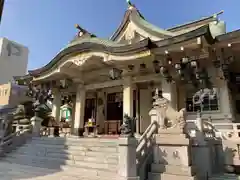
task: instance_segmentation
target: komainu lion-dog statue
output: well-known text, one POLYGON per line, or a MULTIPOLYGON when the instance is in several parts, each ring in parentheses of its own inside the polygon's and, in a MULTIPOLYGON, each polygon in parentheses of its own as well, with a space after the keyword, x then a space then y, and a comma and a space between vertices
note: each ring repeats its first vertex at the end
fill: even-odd
POLYGON ((186 120, 185 113, 186 112, 185 108, 184 108, 179 111, 175 110, 171 105, 168 99, 164 98, 161 93, 160 94, 158 90, 157 89, 154 97, 155 101, 153 104, 153 109, 157 110, 156 111, 156 115, 160 118, 157 118, 157 119, 159 126, 160 129, 177 128, 184 129, 186 124, 186 120))

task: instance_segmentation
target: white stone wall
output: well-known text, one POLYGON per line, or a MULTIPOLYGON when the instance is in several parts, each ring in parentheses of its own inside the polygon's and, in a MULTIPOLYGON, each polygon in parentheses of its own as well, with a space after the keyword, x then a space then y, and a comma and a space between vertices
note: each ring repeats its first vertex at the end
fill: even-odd
POLYGON ((10 81, 11 81, 13 76, 21 76, 27 74, 28 56, 29 52, 27 47, 25 47, 22 45, 16 43, 5 38, 1 38, 0 41, 0 84, 4 84, 9 82, 10 81))

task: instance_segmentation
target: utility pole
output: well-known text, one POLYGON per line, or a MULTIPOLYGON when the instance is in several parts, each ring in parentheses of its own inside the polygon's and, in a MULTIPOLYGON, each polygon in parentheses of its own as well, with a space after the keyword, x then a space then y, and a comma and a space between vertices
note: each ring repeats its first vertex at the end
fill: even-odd
POLYGON ((5 0, 0 0, 0 23, 1 25, 2 16, 4 4, 5 0))

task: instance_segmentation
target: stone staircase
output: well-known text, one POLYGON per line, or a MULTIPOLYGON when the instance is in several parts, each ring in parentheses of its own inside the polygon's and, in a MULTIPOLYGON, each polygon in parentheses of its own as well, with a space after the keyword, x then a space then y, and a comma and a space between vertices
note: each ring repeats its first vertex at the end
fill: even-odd
POLYGON ((49 180, 59 179, 63 180, 68 179, 75 180, 103 180, 116 179, 118 164, 118 154, 117 139, 86 138, 64 138, 43 137, 39 138, 33 138, 24 145, 18 148, 12 152, 7 154, 0 160, 1 180, 9 180, 32 179, 36 180, 40 179, 49 180))
POLYGON ((221 175, 217 175, 213 176, 210 178, 208 179, 211 180, 240 180, 240 176, 233 174, 223 174, 221 175))

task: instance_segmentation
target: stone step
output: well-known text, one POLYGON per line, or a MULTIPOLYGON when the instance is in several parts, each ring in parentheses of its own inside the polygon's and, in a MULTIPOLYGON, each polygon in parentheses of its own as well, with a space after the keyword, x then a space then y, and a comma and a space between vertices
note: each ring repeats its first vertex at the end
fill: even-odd
POLYGON ((240 176, 233 174, 218 174, 220 175, 215 175, 209 178, 209 180, 240 180, 240 176))
MULTIPOLYGON (((66 153, 59 153, 47 151, 42 151, 40 150, 20 148, 21 149, 17 149, 14 153, 8 154, 11 156, 16 156, 20 155, 24 156, 30 156, 34 157, 34 156, 38 157, 49 158, 54 158, 63 160, 82 161, 100 163, 117 164, 118 162, 118 154, 110 154, 112 153, 105 154, 101 154, 101 156, 99 156, 99 154, 94 155, 96 156, 88 156, 88 152, 87 154, 78 155, 80 154, 66 153)), ((89 154, 92 155, 94 154, 89 154)))
POLYGON ((96 151, 92 151, 86 148, 85 150, 78 150, 70 148, 70 149, 52 148, 40 147, 42 146, 36 146, 33 144, 31 148, 30 145, 26 145, 15 149, 15 153, 21 154, 25 154, 41 156, 54 157, 67 157, 68 155, 77 156, 84 156, 95 157, 114 158, 118 158, 118 153, 116 152, 106 152, 96 151))
POLYGON ((113 145, 117 145, 118 143, 118 139, 114 139, 96 138, 73 138, 69 137, 65 138, 61 137, 34 137, 33 136, 32 141, 40 143, 46 143, 51 142, 51 144, 73 144, 73 145, 77 143, 78 145, 81 144, 89 144, 93 145, 98 144, 101 146, 105 146, 106 145, 110 146, 113 145))
POLYGON ((116 172, 117 170, 118 164, 101 163, 82 161, 66 160, 62 159, 45 157, 41 157, 25 155, 15 154, 9 154, 3 159, 7 162, 13 163, 26 165, 39 167, 46 168, 57 169, 61 168, 60 169, 64 166, 84 168, 94 168, 98 169, 107 170, 111 172, 116 172))
POLYGON ((90 151, 107 152, 118 152, 118 147, 116 146, 100 146, 92 144, 85 145, 85 144, 68 145, 62 144, 64 145, 47 144, 40 144, 32 142, 29 142, 25 144, 24 147, 29 148, 34 148, 39 149, 37 148, 46 149, 57 150, 61 149, 71 150, 86 151, 90 151))
POLYGON ((149 173, 148 179, 153 180, 197 180, 197 178, 196 177, 186 176, 177 175, 162 173, 149 173))
POLYGON ((61 169, 54 170, 43 168, 27 166, 23 165, 13 164, 1 162, 0 167, 1 171, 0 172, 1 180, 15 179, 18 180, 25 178, 30 179, 52 179, 67 179, 67 178, 72 180, 79 179, 77 180, 83 179, 96 180, 100 180, 114 179, 115 176, 116 178, 116 173, 107 172, 99 170, 89 168, 87 169, 75 169, 73 168, 62 171, 61 169))

